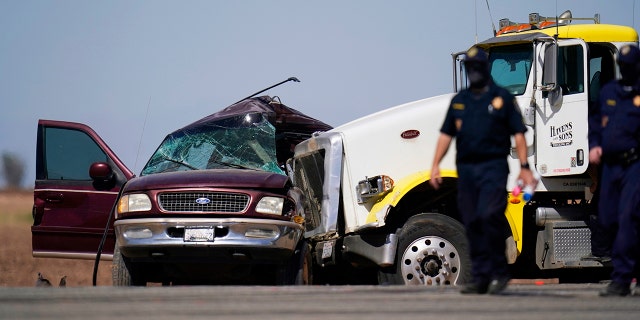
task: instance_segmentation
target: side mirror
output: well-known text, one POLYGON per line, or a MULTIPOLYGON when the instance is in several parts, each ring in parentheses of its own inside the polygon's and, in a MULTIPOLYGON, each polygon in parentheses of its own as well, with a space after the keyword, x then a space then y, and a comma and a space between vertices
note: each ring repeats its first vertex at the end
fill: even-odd
POLYGON ((114 176, 113 171, 109 164, 102 162, 96 162, 90 165, 89 174, 92 179, 96 182, 108 182, 113 180, 114 176))
POLYGON ((549 91, 548 90, 548 95, 547 97, 550 105, 554 108, 558 108, 562 106, 563 100, 563 95, 562 88, 559 86, 555 86, 555 88, 549 91))
POLYGON ((558 47, 556 43, 550 43, 545 47, 544 63, 542 85, 541 89, 544 91, 553 91, 558 87, 557 82, 557 67, 558 47))

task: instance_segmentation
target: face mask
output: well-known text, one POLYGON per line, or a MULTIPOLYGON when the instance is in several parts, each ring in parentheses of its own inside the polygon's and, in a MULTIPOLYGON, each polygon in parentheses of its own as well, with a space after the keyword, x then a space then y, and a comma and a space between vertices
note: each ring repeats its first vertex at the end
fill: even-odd
POLYGON ((490 75, 487 66, 483 64, 469 64, 466 66, 467 76, 470 83, 470 87, 473 89, 480 89, 484 87, 488 84, 490 79, 490 75))
POLYGON ((624 85, 633 85, 637 82, 640 77, 640 74, 635 65, 628 64, 624 63, 619 63, 621 76, 620 82, 624 85))

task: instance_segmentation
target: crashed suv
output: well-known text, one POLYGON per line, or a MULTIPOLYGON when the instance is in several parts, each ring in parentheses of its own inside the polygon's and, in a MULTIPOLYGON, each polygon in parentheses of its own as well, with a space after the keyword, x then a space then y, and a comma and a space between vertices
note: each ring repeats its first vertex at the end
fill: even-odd
POLYGON ((37 178, 34 193, 33 255, 43 257, 94 258, 112 207, 115 219, 104 244, 104 256, 113 258, 113 285, 145 285, 148 281, 166 284, 291 284, 309 282, 310 251, 302 237, 305 223, 300 191, 292 186, 283 166, 292 155, 294 146, 315 132, 327 130, 331 127, 284 105, 274 98, 264 96, 244 100, 169 134, 144 166, 139 177, 135 177, 96 134, 88 127, 74 123, 40 120, 38 128, 37 178))

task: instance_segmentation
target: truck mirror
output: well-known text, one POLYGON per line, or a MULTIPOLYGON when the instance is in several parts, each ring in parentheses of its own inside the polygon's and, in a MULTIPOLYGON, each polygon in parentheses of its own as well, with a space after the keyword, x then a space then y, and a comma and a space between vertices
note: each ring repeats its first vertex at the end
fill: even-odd
POLYGON ((563 95, 562 90, 560 86, 555 86, 554 88, 548 91, 548 96, 547 96, 549 103, 553 108, 557 108, 561 106, 563 101, 563 95))
POLYGON ((559 87, 557 84, 557 64, 558 48, 556 43, 550 43, 545 48, 543 73, 542 86, 541 90, 545 91, 552 91, 559 87))
POLYGON ((463 58, 466 51, 462 51, 464 52, 452 53, 453 63, 453 92, 457 92, 464 88, 464 73, 462 63, 463 58))

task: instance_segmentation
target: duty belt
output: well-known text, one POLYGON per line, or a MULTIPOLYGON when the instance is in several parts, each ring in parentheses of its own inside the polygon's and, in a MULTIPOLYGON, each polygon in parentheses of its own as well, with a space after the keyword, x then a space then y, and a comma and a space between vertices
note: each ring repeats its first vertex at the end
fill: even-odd
POLYGON ((507 154, 469 154, 461 158, 457 159, 457 162, 463 164, 473 164, 477 163, 504 159, 506 162, 507 156, 507 154))
POLYGON ((617 152, 603 155, 603 161, 608 164, 615 164, 625 166, 629 165, 640 159, 640 151, 636 148, 632 148, 621 152, 617 152))

